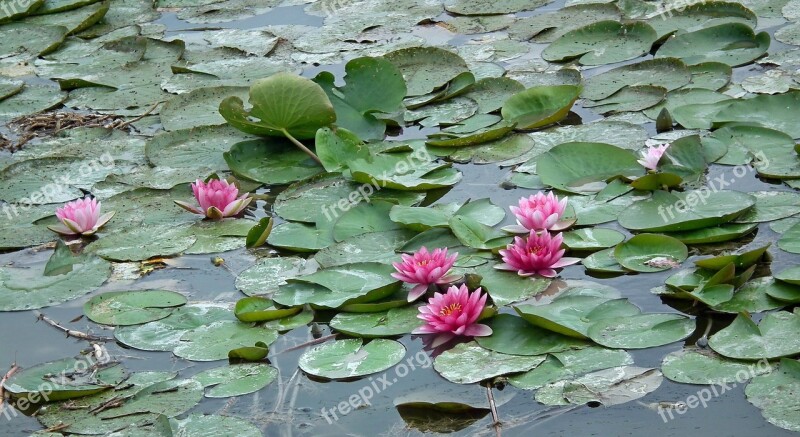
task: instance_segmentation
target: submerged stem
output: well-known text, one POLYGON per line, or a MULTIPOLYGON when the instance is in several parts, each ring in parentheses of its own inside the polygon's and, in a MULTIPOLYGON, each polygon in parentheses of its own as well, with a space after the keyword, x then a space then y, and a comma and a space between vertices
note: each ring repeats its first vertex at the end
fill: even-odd
POLYGON ((282 129, 281 132, 295 145, 307 154, 318 163, 322 166, 322 163, 318 156, 290 134, 286 129, 282 129))

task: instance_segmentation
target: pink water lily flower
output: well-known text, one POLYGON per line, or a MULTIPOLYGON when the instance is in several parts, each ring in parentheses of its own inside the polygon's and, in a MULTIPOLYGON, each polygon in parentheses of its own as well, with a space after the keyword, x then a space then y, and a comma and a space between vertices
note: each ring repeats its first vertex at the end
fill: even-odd
POLYGON ((577 258, 563 257, 565 250, 561 248, 563 241, 563 236, 559 233, 552 237, 547 231, 539 234, 532 230, 527 238, 515 237, 514 242, 508 245, 506 249, 498 251, 502 257, 503 263, 495 265, 496 269, 515 271, 521 276, 531 276, 536 274, 546 277, 555 277, 558 273, 553 269, 575 264, 581 260, 577 258))
POLYGON ((419 307, 418 317, 426 322, 422 326, 412 331, 413 334, 437 334, 436 343, 433 347, 444 343, 456 336, 487 336, 492 334, 492 329, 488 326, 476 323, 485 307, 487 295, 482 293, 481 288, 477 288, 474 292, 470 293, 465 284, 459 287, 451 286, 445 294, 435 293, 427 305, 419 307))
POLYGON ((199 179, 196 182, 191 184, 195 197, 201 206, 197 207, 182 201, 175 200, 174 202, 181 207, 189 211, 197 214, 204 215, 209 218, 217 220, 239 214, 244 208, 248 206, 252 199, 246 193, 238 197, 238 188, 224 180, 213 179, 206 183, 199 179))
POLYGON ((656 170, 659 162, 669 145, 670 144, 663 144, 656 146, 649 147, 644 151, 642 153, 642 159, 636 161, 645 167, 651 170, 656 170))
POLYGON ((560 199, 551 192, 545 195, 542 191, 528 197, 524 197, 519 200, 519 206, 511 206, 510 209, 517 219, 517 225, 506 226, 503 229, 509 232, 516 233, 527 233, 531 231, 552 230, 562 230, 567 228, 572 225, 575 221, 574 219, 566 220, 561 220, 568 202, 568 197, 560 199))
POLYGON ((422 296, 431 284, 447 284, 459 278, 455 275, 447 275, 455 262, 458 254, 454 253, 448 258, 446 249, 437 248, 430 254, 425 246, 412 255, 402 254, 402 262, 392 263, 397 273, 391 273, 392 277, 410 284, 418 284, 409 292, 408 301, 412 302, 422 296))
POLYGON ((87 198, 76 200, 67 203, 62 207, 56 209, 56 216, 61 222, 60 224, 48 226, 49 229, 60 234, 67 235, 81 235, 88 236, 93 234, 113 217, 114 212, 110 212, 100 216, 101 204, 95 198, 87 198))

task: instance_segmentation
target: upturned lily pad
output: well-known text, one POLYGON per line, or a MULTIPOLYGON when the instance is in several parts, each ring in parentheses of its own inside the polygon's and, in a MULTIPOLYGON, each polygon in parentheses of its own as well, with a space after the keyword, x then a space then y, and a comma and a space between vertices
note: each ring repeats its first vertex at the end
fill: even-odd
POLYGON ((278 375, 278 370, 268 364, 260 363, 244 363, 246 364, 231 365, 209 369, 195 375, 191 378, 201 383, 206 390, 205 396, 211 398, 221 398, 239 396, 255 392, 270 384, 278 375))
POLYGON ((616 246, 614 254, 615 259, 624 267, 631 270, 641 272, 656 272, 678 267, 688 256, 688 250, 685 244, 674 238, 660 234, 639 234, 627 241, 616 246))
POLYGON ((486 322, 493 330, 492 335, 485 337, 476 337, 476 342, 482 347, 496 352, 513 355, 523 355, 530 356, 563 351, 585 347, 588 343, 583 341, 534 326, 519 317, 508 314, 500 314, 486 322))
POLYGON ((660 370, 629 366, 611 368, 590 373, 572 380, 564 380, 549 384, 539 389, 536 394, 536 400, 547 405, 581 405, 591 402, 598 402, 606 406, 610 406, 629 402, 640 398, 657 389, 664 380, 660 370))
POLYGON ((119 326, 140 324, 165 318, 171 314, 174 308, 185 304, 188 300, 182 294, 165 290, 145 290, 143 291, 118 291, 105 293, 95 296, 84 305, 84 312, 88 318, 96 323, 119 326))
POLYGON ((319 128, 327 126, 336 121, 336 114, 332 104, 322 88, 311 80, 289 73, 277 73, 252 85, 250 89, 250 104, 254 107, 249 111, 245 110, 242 99, 232 96, 222 101, 219 108, 221 114, 230 125, 245 132, 256 135, 281 136, 290 135, 299 139, 312 139, 319 128))
POLYGON ((434 362, 434 368, 441 376, 450 381, 459 384, 469 384, 479 382, 493 377, 510 373, 516 373, 530 370, 543 362, 545 358, 544 356, 525 356, 504 354, 486 349, 473 342, 459 344, 437 356, 434 362))
POLYGON ((299 367, 305 372, 315 376, 330 379, 342 379, 359 377, 383 371, 393 366, 402 360, 406 353, 405 347, 400 343, 394 340, 376 339, 362 345, 362 339, 347 339, 333 341, 315 347, 304 352, 299 359, 299 367))
POLYGON ((665 377, 676 382, 688 384, 712 384, 717 385, 734 382, 739 383, 745 383, 741 376, 743 371, 749 377, 768 372, 769 365, 765 370, 761 363, 755 364, 751 362, 731 360, 706 349, 685 349, 668 354, 662 361, 662 371, 665 377))
POLYGON ((257 296, 253 296, 247 298, 241 299, 237 302, 234 311, 235 315, 240 321, 248 323, 253 322, 264 322, 279 319, 290 316, 300 312, 302 308, 298 307, 281 308, 275 307, 274 303, 269 299, 257 296))
POLYGON ((534 129, 555 123, 565 118, 568 114, 580 92, 580 87, 571 85, 558 85, 556 86, 544 86, 529 88, 510 97, 503 103, 501 113, 504 119, 512 123, 516 123, 518 129, 534 129))
POLYGON ((784 311, 766 314, 757 326, 748 315, 740 314, 732 324, 711 336, 709 340, 709 346, 718 353, 729 358, 748 360, 771 359, 795 355, 800 353, 800 337, 794 335, 800 328, 800 315, 784 311))
POLYGON ((605 143, 565 143, 554 147, 537 158, 537 170, 544 183, 560 190, 583 194, 599 191, 606 186, 606 181, 619 177, 631 177, 643 175, 644 169, 637 163, 637 157, 631 152, 605 143))
POLYGON ((420 314, 417 306, 408 306, 403 308, 395 308, 384 312, 364 313, 351 313, 343 312, 336 315, 330 322, 331 328, 351 336, 366 338, 385 337, 397 336, 407 334, 423 324, 417 316, 420 314))
POLYGON ((626 24, 615 21, 601 21, 568 32, 556 40, 542 52, 542 59, 553 62, 558 62, 576 58, 583 65, 603 65, 633 59, 643 55, 650 50, 651 45, 656 41, 657 37, 656 31, 645 22, 634 22, 626 24))
POLYGON ((778 427, 792 431, 800 431, 800 421, 795 413, 800 406, 797 397, 792 395, 800 389, 800 366, 796 360, 785 358, 780 360, 780 367, 768 374, 755 377, 745 389, 745 393, 749 402, 760 409, 765 419, 778 427))
POLYGON ((194 361, 212 361, 226 359, 230 350, 239 347, 248 346, 260 341, 268 344, 273 342, 278 336, 278 332, 268 328, 254 326, 236 321, 227 321, 223 320, 202 325, 185 333, 180 337, 180 341, 173 351, 176 356, 194 361))

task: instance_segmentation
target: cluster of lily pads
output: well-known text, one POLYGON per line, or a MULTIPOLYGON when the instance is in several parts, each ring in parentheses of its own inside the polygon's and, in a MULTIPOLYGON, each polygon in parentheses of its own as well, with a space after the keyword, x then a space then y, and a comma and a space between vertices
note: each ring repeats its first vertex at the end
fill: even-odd
MULTIPOLYGON (((124 129, 82 127, 52 132, 0 157, 1 250, 17 250, 14 264, 0 266, 0 311, 39 309, 78 299, 101 288, 144 276, 163 258, 247 250, 249 266, 236 274, 235 287, 248 296, 234 303, 193 301, 173 290, 126 290, 92 294, 83 307, 91 322, 112 327, 116 341, 133 349, 168 352, 190 361, 232 361, 190 376, 167 372, 127 372, 122 365, 95 364, 76 372, 81 356, 33 366, 11 377, 3 387, 16 401, 40 392, 42 379, 50 382, 51 398, 35 417, 44 425, 70 433, 168 436, 205 430, 260 436, 260 431, 243 419, 184 415, 205 399, 253 394, 279 378, 271 345, 289 332, 324 322, 336 336, 303 351, 297 366, 315 380, 362 378, 392 368, 408 353, 397 337, 420 334, 440 376, 456 384, 509 382, 547 405, 615 404, 645 397, 668 379, 691 385, 729 382, 758 360, 769 360, 772 368, 748 382, 745 395, 773 425, 800 431, 795 393, 800 385, 800 345, 795 334, 800 326, 800 268, 770 272, 770 255, 800 254, 800 161, 797 154, 800 57, 796 48, 766 55, 772 39, 762 23, 793 22, 775 32, 776 41, 798 45, 796 2, 771 2, 767 5, 712 1, 680 8, 653 2, 569 3, 563 9, 521 17, 513 14, 545 5, 547 1, 373 0, 309 3, 306 9, 321 25, 189 31, 166 37, 152 1, 35 0, 0 12, 0 145, 31 115, 54 109, 128 118, 124 129), (644 312, 601 278, 675 270, 652 292, 679 312, 644 312), (502 187, 513 188, 515 225, 506 225, 506 210, 461 188, 481 169, 463 163, 509 166, 502 187), (665 356, 660 369, 637 367, 630 351, 667 345, 691 337, 686 346, 665 356), (425 45, 426 35, 480 35, 454 47, 425 45), (344 77, 325 71, 310 78, 297 74, 311 63, 343 64, 344 77), (697 322, 717 314, 730 314, 734 322, 717 330, 697 322), (585 270, 596 282, 554 278, 561 267, 564 278, 585 270), (100 150, 113 156, 113 165, 91 165, 100 150), (734 67, 755 63, 755 68, 732 82, 734 67), (745 176, 771 183, 738 189, 745 176), (627 62, 586 76, 587 67, 627 62), (602 120, 576 124, 589 112, 607 116, 602 120), (732 180, 724 169, 745 172, 732 180)), ((158 0, 155 4, 192 23, 223 22, 262 13, 284 2, 158 0)), ((445 411, 457 398, 423 406, 445 411)))

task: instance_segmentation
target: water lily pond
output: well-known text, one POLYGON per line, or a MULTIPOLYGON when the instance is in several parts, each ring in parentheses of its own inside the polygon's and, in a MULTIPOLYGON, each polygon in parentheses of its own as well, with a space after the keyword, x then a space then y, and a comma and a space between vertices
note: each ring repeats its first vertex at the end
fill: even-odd
POLYGON ((800 192, 800 1, 792 0, 705 1, 503 0, 0 0, 0 381, 0 436, 194 436, 605 435, 790 435, 800 430, 800 192))

